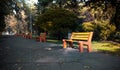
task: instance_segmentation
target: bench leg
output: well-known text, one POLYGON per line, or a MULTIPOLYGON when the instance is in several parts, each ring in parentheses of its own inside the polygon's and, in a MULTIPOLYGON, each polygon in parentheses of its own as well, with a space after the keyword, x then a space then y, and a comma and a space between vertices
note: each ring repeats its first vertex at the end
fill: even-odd
POLYGON ((40 37, 39 36, 39 41, 42 42, 42 38, 40 37))
POLYGON ((46 38, 44 38, 44 42, 46 42, 46 38))
POLYGON ((46 38, 44 38, 40 37, 39 40, 41 42, 46 42, 46 38))
POLYGON ((73 47, 73 42, 71 40, 69 43, 70 47, 74 48, 73 47))
POLYGON ((46 42, 46 38, 43 38, 43 42, 46 42))
POLYGON ((67 48, 67 44, 65 40, 63 40, 63 48, 67 48))
POLYGON ((83 52, 83 42, 79 42, 78 45, 79 43, 79 52, 83 52))
POLYGON ((32 39, 32 36, 30 34, 29 39, 32 39))
POLYGON ((87 51, 90 52, 92 51, 90 42, 87 47, 87 51))

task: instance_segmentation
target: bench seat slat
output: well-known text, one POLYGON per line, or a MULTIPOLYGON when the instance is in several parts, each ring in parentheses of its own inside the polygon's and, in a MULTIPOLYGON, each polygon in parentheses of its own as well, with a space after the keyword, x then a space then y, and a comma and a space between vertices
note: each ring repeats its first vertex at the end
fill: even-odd
POLYGON ((78 41, 83 40, 88 40, 88 38, 72 38, 72 40, 80 40, 78 41))
POLYGON ((89 35, 72 35, 71 38, 78 37, 89 37, 89 35))
POLYGON ((75 34, 90 34, 90 32, 72 32, 75 34))
POLYGON ((90 36, 72 36, 71 39, 74 38, 88 38, 90 36))

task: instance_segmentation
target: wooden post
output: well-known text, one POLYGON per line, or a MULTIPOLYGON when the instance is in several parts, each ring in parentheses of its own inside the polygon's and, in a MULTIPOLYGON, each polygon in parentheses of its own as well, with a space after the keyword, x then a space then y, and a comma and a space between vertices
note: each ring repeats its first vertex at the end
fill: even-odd
POLYGON ((87 51, 90 52, 92 51, 91 44, 89 43, 87 47, 87 51))
POLYGON ((63 47, 64 49, 67 48, 67 44, 65 40, 63 40, 63 47))
POLYGON ((79 47, 79 52, 83 52, 83 42, 80 42, 78 43, 79 47))

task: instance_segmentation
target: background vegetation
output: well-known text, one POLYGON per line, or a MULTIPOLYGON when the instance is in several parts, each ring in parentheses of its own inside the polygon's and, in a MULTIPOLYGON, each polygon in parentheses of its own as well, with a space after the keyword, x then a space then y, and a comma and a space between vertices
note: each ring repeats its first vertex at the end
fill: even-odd
POLYGON ((83 0, 38 0, 38 3, 30 5, 24 0, 3 0, 1 1, 0 2, 0 13, 1 17, 0 18, 0 30, 1 32, 5 30, 6 28, 6 26, 5 17, 11 14, 14 15, 15 15, 15 19, 17 20, 16 25, 17 23, 16 28, 18 28, 17 32, 20 33, 26 32, 30 32, 31 27, 31 23, 32 21, 33 30, 38 31, 46 31, 51 35, 55 37, 57 38, 55 39, 61 39, 67 35, 67 32, 78 31, 94 31, 94 35, 93 39, 96 40, 110 40, 120 42, 120 12, 120 1, 116 0, 87 0, 89 1, 83 0), (22 18, 23 14, 20 13, 23 11, 26 13, 23 15, 28 15, 24 19, 22 18), (53 9, 59 8, 59 11, 53 9), (37 7, 33 7, 33 5, 35 6, 37 7), (59 14, 60 18, 58 16, 59 14), (28 20, 31 19, 31 21, 28 20), (36 24, 36 25, 34 24, 35 22, 36 24), (28 28, 25 28, 26 26, 28 28), (51 10, 52 8, 52 12, 51 10), (46 23, 45 21, 46 19, 46 23), (24 27, 23 25, 24 23, 24 27), (23 26, 24 28, 22 28, 23 26), (54 33, 53 31, 54 29, 54 33), (20 24, 17 24, 18 23, 20 24))
MULTIPOLYGON (((73 29, 75 30, 73 31, 92 31, 94 32, 94 40, 111 40, 118 41, 118 43, 120 39, 118 38, 120 37, 119 34, 120 30, 118 26, 120 25, 119 21, 115 19, 119 19, 118 15, 120 14, 118 14, 119 4, 118 6, 119 2, 117 1, 113 1, 115 2, 108 0, 100 0, 96 1, 92 0, 85 3, 85 4, 81 2, 77 2, 76 0, 70 1, 71 0, 63 1, 56 1, 56 4, 51 4, 51 1, 49 1, 45 0, 47 1, 44 3, 43 1, 43 5, 44 4, 46 4, 41 6, 44 7, 44 12, 42 9, 41 15, 45 13, 45 9, 47 12, 47 9, 52 8, 57 8, 55 7, 63 8, 69 11, 75 13, 78 18, 76 22, 78 23, 78 26, 73 29), (117 23, 115 22, 118 21, 117 23)), ((66 25, 66 21, 67 20, 65 20, 59 23, 59 17, 55 19, 58 21, 56 22, 60 24, 57 26, 60 28, 62 28, 63 25, 66 25), (64 23, 65 21, 65 24, 62 23, 64 23), (62 26, 59 26, 60 25, 62 26)), ((73 30, 61 30, 65 35, 68 31, 72 32, 73 30), (67 31, 65 32, 63 31, 67 31)), ((68 21, 67 24, 70 24, 71 21, 68 21)), ((59 36, 64 36, 65 37, 62 33, 58 33, 62 35, 59 36)), ((65 26, 69 28, 71 27, 67 26, 65 26)), ((49 30, 50 30, 54 31, 50 28, 49 30)), ((50 15, 54 15, 56 14, 52 14, 50 15)), ((43 18, 41 17, 41 19, 45 19, 43 18)), ((56 30, 54 30, 55 32, 56 34, 56 30)), ((42 2, 41 0, 40 3, 42 3, 42 2)), ((38 9, 40 6, 39 4, 38 9)), ((53 34, 52 32, 49 33, 53 34)), ((58 35, 54 36, 57 37, 57 36, 58 35)), ((66 17, 68 16, 63 16, 66 17)), ((50 20, 52 20, 51 18, 50 20)), ((38 21, 40 21, 39 19, 38 21)), ((60 37, 62 38, 64 37, 60 37)), ((57 11, 56 12, 57 14, 57 11)), ((54 29, 54 26, 53 27, 54 29)))
POLYGON ((75 31, 76 27, 77 29, 78 23, 76 22, 77 20, 77 16, 73 13, 67 10, 60 8, 53 8, 51 9, 52 8, 49 9, 43 14, 39 16, 37 20, 39 21, 36 22, 36 26, 40 27, 38 28, 44 31, 42 32, 47 32, 51 34, 48 34, 52 37, 56 37, 58 39, 62 39, 66 37, 67 37, 67 33, 70 31, 73 32, 71 31, 75 31))

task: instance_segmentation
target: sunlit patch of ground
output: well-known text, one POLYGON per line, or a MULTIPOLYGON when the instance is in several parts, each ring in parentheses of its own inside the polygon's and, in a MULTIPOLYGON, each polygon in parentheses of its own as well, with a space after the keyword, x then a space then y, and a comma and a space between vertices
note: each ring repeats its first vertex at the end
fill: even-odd
POLYGON ((93 50, 95 50, 99 52, 102 52, 114 55, 119 56, 120 56, 120 44, 119 43, 111 42, 105 41, 107 42, 100 42, 94 41, 93 43, 92 41, 92 46, 93 50))

